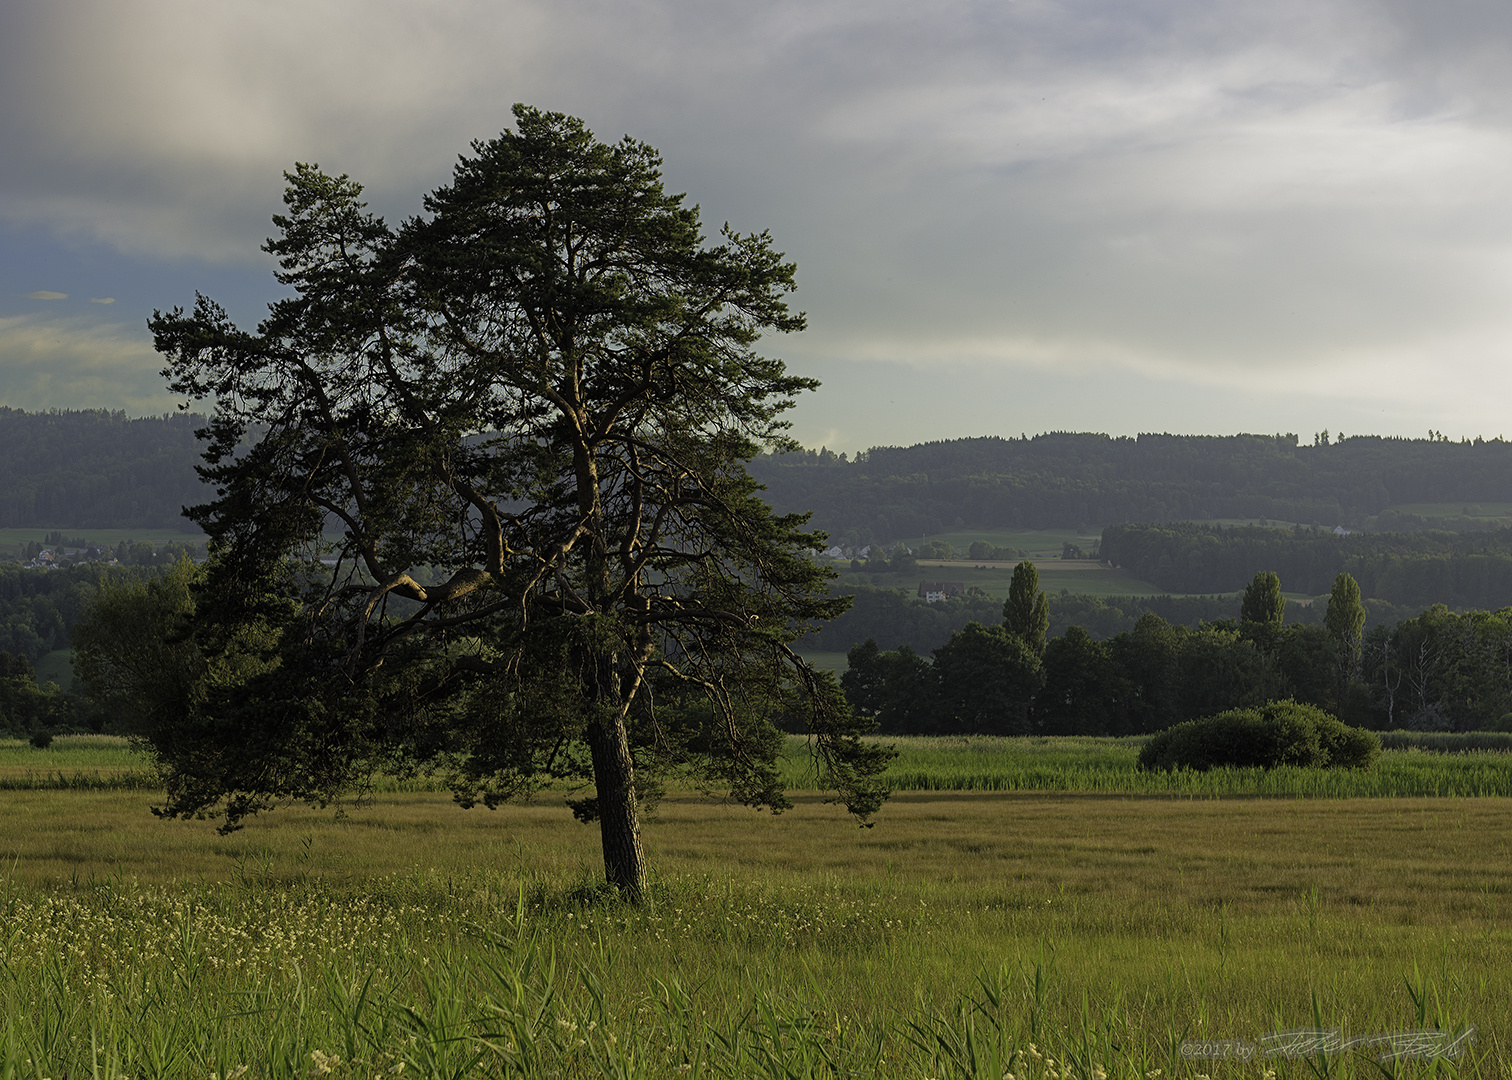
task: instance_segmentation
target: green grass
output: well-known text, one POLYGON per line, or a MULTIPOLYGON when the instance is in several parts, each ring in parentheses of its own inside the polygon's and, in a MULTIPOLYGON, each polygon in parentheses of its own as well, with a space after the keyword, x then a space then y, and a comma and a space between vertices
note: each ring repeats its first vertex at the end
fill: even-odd
POLYGON ((123 541, 143 542, 155 545, 169 543, 188 543, 203 545, 207 539, 200 530, 186 522, 184 530, 156 529, 77 529, 19 528, 0 529, 0 562, 21 560, 27 545, 34 542, 45 545, 49 532, 61 531, 67 539, 83 539, 91 545, 114 547, 123 541))
POLYGON ((1419 503, 1395 505, 1388 509, 1427 518, 1451 518, 1466 517, 1497 520, 1512 523, 1512 503, 1498 502, 1467 503, 1462 502, 1442 502, 1438 503, 1419 503))
POLYGON ((847 652, 829 651, 810 651, 804 650, 801 654, 807 661, 818 669, 834 672, 837 676, 848 670, 848 656, 847 652))
MULTIPOLYGON (((1137 754, 1143 738, 1114 739, 1069 737, 1008 738, 987 736, 934 737, 875 737, 901 751, 886 775, 895 790, 928 791, 1044 791, 1198 798, 1266 797, 1279 798, 1512 797, 1512 753, 1480 751, 1447 754, 1408 749, 1385 751, 1376 766, 1368 770, 1281 768, 1271 770, 1228 768, 1207 771, 1147 772, 1137 769, 1137 754)), ((795 787, 810 784, 807 758, 796 744, 784 760, 787 781, 795 787)))
MULTIPOLYGON (((1301 798, 1512 797, 1512 735, 1493 733, 1450 735, 1398 732, 1382 736, 1387 749, 1372 770, 1260 769, 1217 769, 1206 772, 1148 773, 1136 768, 1140 738, 958 736, 954 737, 877 736, 872 739, 900 750, 886 777, 898 791, 1068 792, 1192 798, 1239 797, 1301 798)), ((108 736, 62 736, 42 751, 21 740, 0 740, 0 790, 159 790, 149 759, 122 739, 108 736)), ((792 790, 810 790, 816 782, 804 739, 791 737, 779 764, 785 786, 792 790)), ((379 776, 372 787, 377 794, 446 792, 442 777, 421 777, 398 781, 379 776)), ((843 654, 818 654, 843 662, 843 654)))
MULTIPOLYGON (((1123 595, 1140 596, 1167 595, 1169 591, 1134 577, 1127 572, 1085 562, 1061 565, 1057 559, 1035 562, 1041 589, 1049 594, 1051 601, 1064 590, 1069 593, 1099 596, 1123 595)), ((979 586, 993 599, 1006 599, 1013 572, 1013 566, 988 567, 960 560, 941 564, 927 563, 906 574, 891 573, 878 575, 841 569, 839 580, 841 584, 872 584, 874 575, 882 587, 916 590, 921 581, 930 580, 960 581, 967 586, 979 586)))
POLYGON ((777 818, 691 797, 672 798, 645 828, 657 877, 649 906, 628 908, 597 888, 597 836, 557 803, 463 812, 435 795, 394 796, 344 816, 293 808, 222 838, 206 822, 158 822, 122 793, 42 792, 16 795, 1 827, 0 1073, 17 1077, 360 1077, 730 1077, 1029 1078, 1259 1077, 1263 1067, 1282 1077, 1504 1076, 1512 1014, 1503 975, 1512 956, 1506 800, 1189 800, 971 793, 900 793, 869 830, 857 830, 839 809, 811 796, 777 818), (1321 1062, 1274 1058, 1246 1065, 1184 1061, 1183 1039, 1259 1041, 1267 1032, 1335 1026, 1347 1036, 1470 1025, 1478 1037, 1454 1070, 1411 1063, 1383 1073, 1359 1050, 1321 1062))
POLYGON ((901 541, 914 550, 925 542, 943 540, 949 543, 964 557, 971 544, 980 541, 996 547, 1018 548, 1029 552, 1031 558, 1040 559, 1060 556, 1065 543, 1069 541, 1088 551, 1101 538, 1101 529, 1082 531, 1070 529, 1031 530, 965 530, 944 532, 928 536, 905 538, 901 541))
POLYGON ((72 653, 70 649, 50 651, 35 663, 34 667, 38 684, 55 683, 61 688, 67 690, 73 686, 74 678, 72 663, 72 653))
POLYGON ((136 541, 150 543, 205 543, 204 532, 186 521, 184 529, 94 529, 0 528, 0 547, 15 547, 35 542, 45 544, 49 533, 61 531, 66 539, 82 538, 93 545, 113 547, 123 541, 136 541))

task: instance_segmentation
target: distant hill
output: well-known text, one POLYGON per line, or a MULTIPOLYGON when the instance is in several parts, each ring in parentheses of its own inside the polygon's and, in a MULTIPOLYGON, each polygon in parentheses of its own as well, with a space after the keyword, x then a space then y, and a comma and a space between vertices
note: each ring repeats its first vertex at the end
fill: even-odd
MULTIPOLYGON (((1178 436, 1142 434, 1137 437, 1052 433, 1017 439, 974 438, 868 450, 851 461, 826 450, 763 457, 752 463, 752 473, 767 487, 767 496, 779 511, 813 510, 813 524, 851 546, 964 529, 1025 528, 1074 528, 1130 522, 1162 523, 1195 519, 1268 519, 1309 524, 1403 530, 1435 525, 1389 509, 1402 504, 1512 502, 1512 443, 1479 440, 1456 442, 1359 436, 1313 445, 1299 445, 1297 435, 1178 436)), ((1468 514, 1450 527, 1471 528, 1479 524, 1468 514)))
POLYGON ((205 501, 208 492, 195 473, 200 451, 193 431, 205 423, 204 416, 182 414, 131 420, 121 411, 94 410, 30 412, 0 406, 0 528, 115 529, 131 528, 194 529, 181 515, 181 507, 205 501))
MULTIPOLYGON (((1165 523, 1193 519, 1264 519, 1402 531, 1426 527, 1467 529, 1508 523, 1477 520, 1468 513, 1476 503, 1512 503, 1512 444, 1499 440, 1454 442, 1358 436, 1318 445, 1299 445, 1297 435, 1172 436, 1051 433, 1021 439, 971 438, 868 450, 852 460, 825 450, 760 457, 750 467, 778 511, 814 511, 813 523, 850 547, 965 529, 1078 529, 1129 522, 1165 523), (1466 505, 1462 521, 1426 520, 1390 509, 1424 503, 1466 505)), ((193 432, 205 418, 186 414, 134 419, 117 410, 27 412, 0 406, 0 528, 35 527, 53 529, 183 528, 180 507, 205 501, 209 494, 194 472, 200 453, 193 432)))

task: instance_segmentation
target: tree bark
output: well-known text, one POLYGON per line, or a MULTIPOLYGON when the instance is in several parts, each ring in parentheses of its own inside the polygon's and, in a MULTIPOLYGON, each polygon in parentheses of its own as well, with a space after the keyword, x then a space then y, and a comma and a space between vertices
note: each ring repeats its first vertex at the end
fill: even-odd
POLYGON ((646 884, 646 861, 640 833, 638 805, 634 780, 634 766, 623 716, 618 713, 611 718, 590 725, 587 732, 593 764, 606 879, 632 901, 637 903, 643 898, 646 884))

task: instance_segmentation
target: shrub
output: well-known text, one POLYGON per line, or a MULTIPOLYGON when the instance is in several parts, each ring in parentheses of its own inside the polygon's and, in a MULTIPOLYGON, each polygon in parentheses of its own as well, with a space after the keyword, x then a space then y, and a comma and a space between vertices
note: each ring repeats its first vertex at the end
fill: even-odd
POLYGON ((51 744, 53 740, 53 734, 45 730, 39 730, 32 735, 30 739, 30 744, 34 747, 40 749, 47 749, 51 744))
POLYGON ((1369 768, 1381 753, 1379 739, 1371 732, 1348 726, 1314 706, 1286 700, 1271 702, 1261 707, 1231 710, 1173 726, 1151 737, 1140 751, 1139 766, 1146 770, 1188 768, 1204 771, 1218 766, 1271 768, 1279 766, 1369 768))

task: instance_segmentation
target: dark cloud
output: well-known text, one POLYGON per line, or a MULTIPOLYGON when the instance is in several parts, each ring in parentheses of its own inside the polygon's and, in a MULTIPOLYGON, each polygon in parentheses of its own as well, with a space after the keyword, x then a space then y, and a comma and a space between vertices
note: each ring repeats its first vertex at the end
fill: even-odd
MULTIPOLYGON (((811 333, 776 346, 805 369, 847 373, 859 362, 883 381, 905 372, 1019 372, 1061 411, 1066 397, 1045 387, 1086 385, 1088 372, 1118 372, 1159 394, 1253 393, 1279 379, 1323 418, 1366 379, 1370 399, 1435 411, 1436 427, 1475 408, 1442 390, 1494 379, 1512 340, 1507 292, 1512 223, 1501 188, 1512 162, 1512 9, 1488 3, 1188 0, 799 3, 461 1, 443 6, 381 0, 213 5, 176 0, 125 6, 78 0, 0 14, 0 216, 140 257, 226 262, 265 283, 268 262, 257 250, 290 163, 310 159, 363 180, 377 209, 394 218, 414 211, 470 140, 498 132, 518 99, 583 116, 603 138, 630 132, 664 151, 669 183, 701 203, 709 223, 770 229, 797 260, 811 333), (1439 372, 1426 400, 1417 387, 1424 369, 1439 372)), ((996 414, 979 404, 932 431, 979 430, 996 414)), ((827 424, 818 398, 800 413, 817 429, 827 424)), ((1062 411, 1026 428, 1075 426, 1062 411)), ((76 294, 126 295, 103 283, 76 294)))

